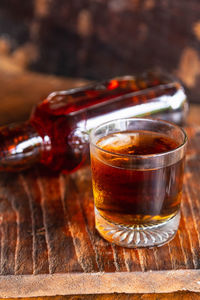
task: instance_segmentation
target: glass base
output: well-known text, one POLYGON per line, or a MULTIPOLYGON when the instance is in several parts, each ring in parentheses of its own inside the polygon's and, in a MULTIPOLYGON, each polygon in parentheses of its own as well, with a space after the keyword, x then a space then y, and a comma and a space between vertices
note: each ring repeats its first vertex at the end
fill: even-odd
POLYGON ((124 247, 133 248, 160 246, 166 243, 172 239, 175 235, 177 231, 179 225, 180 217, 180 210, 176 215, 170 219, 164 222, 157 224, 151 225, 149 224, 125 226, 112 223, 101 216, 95 207, 95 216, 96 228, 102 237, 108 241, 124 247))

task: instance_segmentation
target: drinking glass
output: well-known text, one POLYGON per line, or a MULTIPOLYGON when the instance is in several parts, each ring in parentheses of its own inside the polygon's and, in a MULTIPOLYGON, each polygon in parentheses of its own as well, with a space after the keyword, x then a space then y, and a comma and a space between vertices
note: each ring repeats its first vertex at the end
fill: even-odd
POLYGON ((95 209, 95 221, 96 227, 101 236, 107 240, 118 245, 130 248, 160 246, 173 238, 178 229, 180 218, 180 205, 181 201, 187 136, 183 129, 172 123, 161 120, 141 118, 130 118, 128 119, 119 119, 105 123, 92 130, 90 137, 90 148, 93 190, 95 209))

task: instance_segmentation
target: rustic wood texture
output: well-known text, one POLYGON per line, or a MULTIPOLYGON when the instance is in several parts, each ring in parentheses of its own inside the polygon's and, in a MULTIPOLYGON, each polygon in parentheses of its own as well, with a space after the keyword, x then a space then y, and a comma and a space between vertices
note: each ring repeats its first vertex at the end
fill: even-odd
MULTIPOLYGON (((32 300, 181 300, 179 299, 188 300, 196 300, 200 299, 200 294, 195 293, 191 292, 192 293, 182 292, 176 292, 178 293, 156 294, 139 294, 135 295, 131 294, 114 294, 94 295, 82 295, 64 296, 60 296, 40 297, 32 297, 28 299, 32 300)), ((8 298, 8 300, 16 300, 16 298, 8 298)), ((27 298, 20 298, 20 300, 27 300, 27 298)))
POLYGON ((171 242, 159 248, 147 249, 127 249, 110 244, 102 239, 95 230, 94 221, 90 168, 85 167, 70 175, 50 175, 44 170, 36 168, 19 173, 0 173, 0 180, 0 297, 21 297, 66 294, 125 293, 143 293, 170 292, 182 290, 200 291, 200 223, 199 212, 200 208, 199 199, 199 164, 200 147, 199 140, 200 126, 189 126, 187 129, 190 140, 187 159, 182 206, 182 215, 180 227, 176 236, 171 242))
MULTIPOLYGON (((97 291, 102 294, 107 289, 107 294, 117 290, 121 284, 126 293, 134 293, 144 291, 145 282, 151 292, 177 290, 182 289, 199 291, 200 274, 198 269, 200 251, 198 239, 196 239, 199 233, 198 166, 199 147, 198 136, 200 132, 199 106, 192 106, 188 120, 191 124, 197 123, 189 128, 189 135, 191 136, 191 144, 188 152, 188 165, 186 174, 183 214, 180 230, 174 241, 161 248, 156 248, 152 250, 128 250, 113 246, 102 240, 94 230, 91 188, 88 167, 70 176, 45 176, 45 172, 41 172, 36 169, 27 171, 20 174, 1 174, 0 180, 0 297, 24 297, 37 295, 76 294, 74 296, 40 297, 34 299, 43 300, 200 299, 200 294, 189 292, 167 293, 167 294, 112 294, 112 295, 79 295, 90 291, 95 294, 97 291), (116 284, 116 277, 122 273, 122 276, 116 284), (165 266, 164 272, 159 273, 159 268, 165 266), (98 271, 105 269, 105 274, 98 271), (95 287, 96 290, 92 292, 92 287, 95 287), (146 270, 147 272, 141 273, 141 270, 146 270), (169 272, 170 268, 175 271, 169 272), (148 271, 151 268, 154 272, 148 271), (106 273, 111 276, 106 277, 106 273), (81 224, 86 226, 79 227, 81 224)), ((38 99, 32 98, 34 100, 29 102, 29 95, 36 93, 36 97, 42 99, 45 90, 54 90, 54 83, 68 86, 75 86, 82 83, 79 81, 64 79, 64 81, 52 76, 50 82, 45 76, 38 76, 37 74, 26 72, 24 77, 24 72, 14 65, 12 65, 12 73, 10 62, 4 60, 4 66, 0 65, 0 80, 8 103, 7 111, 12 113, 5 113, 5 110, 0 107, 0 119, 6 123, 13 121, 13 116, 17 120, 28 117, 27 104, 31 110, 33 104, 37 103, 38 99), (31 85, 32 81, 37 82, 37 90, 35 85, 31 85), (18 83, 21 87, 21 98, 18 83), (5 69, 9 65, 9 72, 5 69), (17 109, 19 103, 21 107, 17 109)), ((7 103, 2 96, 1 103, 2 107, 7 103)))

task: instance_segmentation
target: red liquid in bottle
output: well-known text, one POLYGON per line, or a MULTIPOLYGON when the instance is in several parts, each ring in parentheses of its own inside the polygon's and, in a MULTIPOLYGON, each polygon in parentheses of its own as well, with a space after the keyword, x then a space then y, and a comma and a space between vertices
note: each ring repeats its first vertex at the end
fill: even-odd
POLYGON ((186 97, 183 89, 180 84, 164 76, 160 76, 149 73, 140 77, 124 76, 101 83, 67 91, 55 92, 51 94, 42 102, 34 110, 29 121, 21 125, 13 127, 5 127, 0 130, 0 169, 9 170, 17 170, 22 169, 36 162, 40 162, 55 171, 61 171, 68 172, 76 170, 82 163, 86 157, 88 150, 88 132, 94 127, 106 121, 118 118, 150 115, 165 112, 165 118, 173 120, 174 116, 180 121, 184 118, 187 106, 186 97))

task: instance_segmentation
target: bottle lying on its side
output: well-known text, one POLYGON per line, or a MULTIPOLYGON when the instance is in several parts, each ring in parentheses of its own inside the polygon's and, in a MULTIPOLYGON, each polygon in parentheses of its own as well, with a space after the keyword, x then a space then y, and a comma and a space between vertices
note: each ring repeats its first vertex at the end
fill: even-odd
POLYGON ((35 163, 41 163, 55 171, 71 172, 79 168, 87 156, 89 139, 88 136, 89 131, 94 127, 109 120, 126 117, 130 117, 149 116, 156 117, 180 124, 184 122, 188 109, 188 104, 185 92, 181 84, 169 76, 158 73, 149 72, 139 76, 124 76, 87 86, 64 91, 53 92, 43 101, 36 106, 27 122, 5 126, 0 128, 0 170, 11 171, 16 171, 24 169, 35 163))

